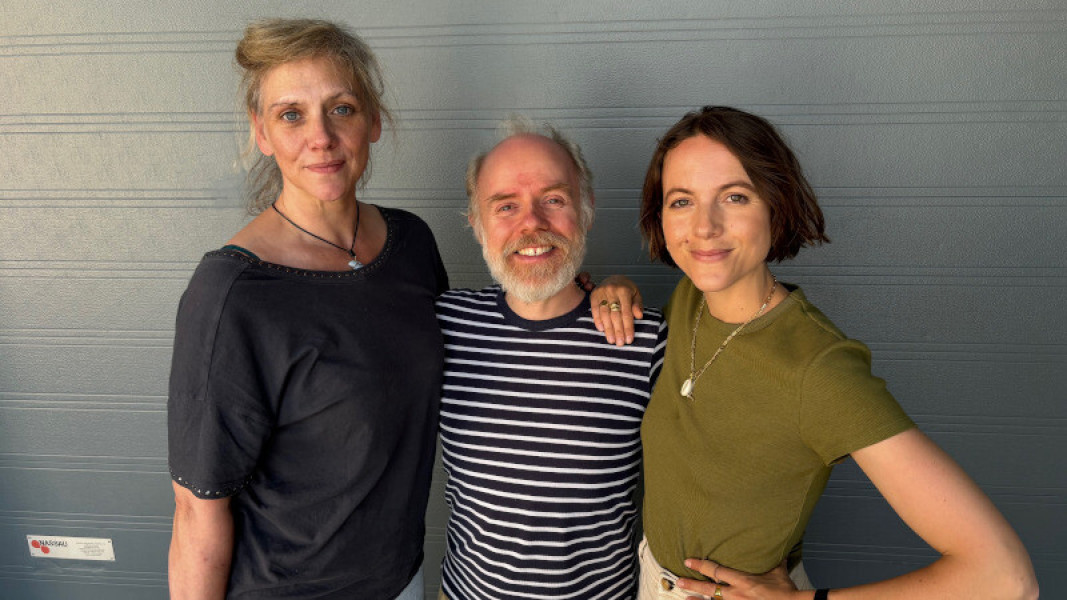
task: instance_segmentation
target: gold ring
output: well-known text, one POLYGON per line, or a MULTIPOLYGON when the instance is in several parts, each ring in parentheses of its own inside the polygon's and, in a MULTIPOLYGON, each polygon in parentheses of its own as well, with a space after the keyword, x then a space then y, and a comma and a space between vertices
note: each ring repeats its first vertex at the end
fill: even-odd
POLYGON ((609 304, 609 301, 605 299, 600 302, 600 305, 601 307, 610 305, 609 304))
POLYGON ((715 598, 721 599, 723 598, 722 591, 722 586, 717 584, 713 594, 714 599, 715 598))
POLYGON ((619 312, 621 309, 621 305, 617 302, 614 302, 610 303, 609 308, 611 312, 619 312))

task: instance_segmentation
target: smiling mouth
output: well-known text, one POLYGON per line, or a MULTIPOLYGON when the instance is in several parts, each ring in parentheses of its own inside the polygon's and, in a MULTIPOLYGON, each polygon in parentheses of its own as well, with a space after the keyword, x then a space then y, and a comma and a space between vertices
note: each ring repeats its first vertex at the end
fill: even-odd
POLYGON ((691 251, 692 256, 693 256, 699 260, 717 260, 729 255, 731 251, 730 249, 712 249, 708 250, 695 250, 691 251))
POLYGON ((310 165, 308 167, 309 169, 317 171, 329 171, 338 169, 344 164, 344 160, 337 160, 328 162, 310 165))
POLYGON ((535 247, 527 247, 517 250, 516 253, 523 256, 532 257, 540 256, 549 252, 555 248, 552 246, 539 246, 535 247))

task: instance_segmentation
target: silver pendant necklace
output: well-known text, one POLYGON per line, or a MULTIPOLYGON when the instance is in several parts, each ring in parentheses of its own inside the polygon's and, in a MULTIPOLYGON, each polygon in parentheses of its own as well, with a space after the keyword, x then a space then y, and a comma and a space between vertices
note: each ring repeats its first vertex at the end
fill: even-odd
POLYGON ((354 251, 354 248, 358 234, 360 214, 359 202, 357 200, 356 207, 355 229, 351 246, 347 249, 315 234, 305 229, 294 222, 276 207, 276 202, 271 204, 271 207, 284 219, 300 231, 347 253, 351 259, 347 265, 353 270, 358 270, 365 265, 358 260, 354 251))
POLYGON ((709 360, 696 372, 695 367, 695 355, 697 335, 701 318, 705 305, 705 298, 703 294, 696 315, 692 336, 691 349, 690 372, 689 376, 682 384, 680 390, 681 395, 692 400, 692 394, 696 381, 717 358, 733 338, 737 335, 750 323, 761 315, 766 309, 775 291, 777 284, 777 279, 772 274, 772 285, 769 293, 757 312, 728 335, 709 360))

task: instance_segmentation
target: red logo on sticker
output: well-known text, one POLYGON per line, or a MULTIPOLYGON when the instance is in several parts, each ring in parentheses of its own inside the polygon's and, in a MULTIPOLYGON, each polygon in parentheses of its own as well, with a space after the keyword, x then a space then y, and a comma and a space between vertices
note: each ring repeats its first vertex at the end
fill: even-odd
POLYGON ((40 542, 36 540, 32 540, 31 542, 31 546, 34 548, 41 548, 41 546, 40 542))
POLYGON ((42 553, 47 554, 50 552, 50 548, 46 546, 45 546, 41 548, 42 553))

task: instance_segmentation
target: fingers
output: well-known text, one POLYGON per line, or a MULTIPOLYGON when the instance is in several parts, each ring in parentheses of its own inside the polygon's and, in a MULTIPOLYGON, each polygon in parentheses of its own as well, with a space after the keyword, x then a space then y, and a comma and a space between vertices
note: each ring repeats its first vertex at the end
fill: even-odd
POLYGON ((628 305, 624 309, 622 301, 611 297, 611 293, 598 286, 590 295, 590 308, 596 329, 604 333, 608 343, 620 346, 633 341, 634 319, 628 305))
POLYGON ((618 346, 634 343, 634 316, 629 312, 624 312, 622 300, 603 302, 598 306, 604 326, 604 331, 608 344, 614 344, 618 346))
MULTIPOLYGON (((602 309, 606 309, 610 302, 606 297, 606 291, 602 288, 595 288, 590 295, 590 308, 596 329, 601 332, 605 332, 605 328, 604 323, 607 318, 607 316, 602 309)), ((613 341, 609 338, 609 342, 613 341)))
POLYGON ((723 588, 724 586, 713 581, 702 581, 686 578, 678 578, 675 583, 676 587, 680 588, 686 591, 701 594, 708 597, 714 597, 716 588, 723 588))
POLYGON ((633 343, 635 330, 634 321, 643 317, 643 301, 637 287, 628 279, 621 276, 610 276, 591 292, 591 307, 594 324, 598 331, 603 331, 608 342, 618 346, 633 343))
POLYGON ((638 289, 634 288, 631 300, 632 307, 631 308, 631 312, 635 319, 643 318, 643 299, 638 289))
POLYGON ((725 587, 725 582, 721 579, 716 578, 717 573, 728 570, 728 569, 710 560, 687 559, 684 564, 690 569, 698 572, 712 579, 712 581, 702 581, 686 578, 679 578, 675 584, 685 590, 702 594, 709 597, 713 597, 717 589, 721 589, 725 587))
POLYGON ((724 598, 728 600, 735 600, 743 598, 758 598, 787 597, 796 591, 796 587, 789 578, 785 562, 763 574, 751 574, 729 568, 710 560, 686 559, 685 566, 710 578, 713 581, 699 581, 687 578, 678 578, 676 585, 685 590, 702 594, 711 598, 724 598))
POLYGON ((634 339, 634 316, 632 304, 630 298, 623 296, 618 299, 614 304, 609 304, 609 314, 616 337, 615 343, 619 346, 632 343, 634 339))
POLYGON ((719 578, 720 572, 724 573, 731 570, 713 561, 698 559, 686 559, 685 566, 690 569, 698 572, 717 581, 725 581, 719 578))
POLYGON ((635 306, 637 310, 634 314, 635 318, 642 318, 643 302, 639 290, 633 281, 624 276, 618 275, 607 276, 601 283, 600 287, 604 288, 613 294, 613 297, 620 299, 625 298, 629 300, 631 304, 635 306))

